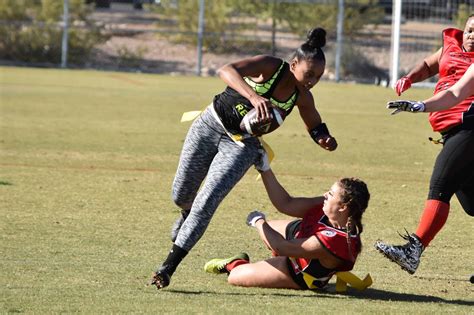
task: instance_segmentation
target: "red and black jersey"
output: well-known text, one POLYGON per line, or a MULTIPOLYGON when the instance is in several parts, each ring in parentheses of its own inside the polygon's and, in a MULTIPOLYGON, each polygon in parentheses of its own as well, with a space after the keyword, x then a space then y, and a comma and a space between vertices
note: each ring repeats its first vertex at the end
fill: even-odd
POLYGON ((359 235, 351 235, 350 240, 351 244, 350 248, 352 255, 349 252, 349 248, 347 240, 347 231, 332 227, 322 209, 323 205, 320 205, 309 211, 302 220, 299 227, 294 234, 293 238, 308 238, 314 235, 318 239, 322 246, 328 250, 332 254, 343 262, 340 266, 334 269, 330 269, 323 267, 318 259, 296 258, 289 258, 292 267, 295 274, 303 277, 305 283, 309 289, 320 288, 325 286, 333 275, 338 271, 348 271, 352 269, 361 247, 361 241, 359 235))
MULTIPOLYGON (((439 79, 434 92, 436 94, 447 89, 456 83, 462 77, 474 60, 474 52, 467 52, 463 51, 463 31, 455 28, 450 28, 443 31, 443 47, 441 56, 439 62, 439 79)), ((430 113, 429 118, 430 123, 434 131, 444 131, 462 123, 466 115, 474 115, 474 109, 470 107, 474 99, 474 94, 460 102, 460 103, 446 110, 430 113)))

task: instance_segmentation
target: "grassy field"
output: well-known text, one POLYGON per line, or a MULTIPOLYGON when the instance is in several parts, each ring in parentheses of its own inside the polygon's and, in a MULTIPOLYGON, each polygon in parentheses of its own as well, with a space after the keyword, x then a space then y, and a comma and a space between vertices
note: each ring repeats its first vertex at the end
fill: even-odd
MULTIPOLYGON (((473 314, 474 286, 467 281, 474 271, 472 237, 474 221, 466 215, 454 197, 448 223, 424 254, 421 266, 414 277, 409 275, 374 251, 373 244, 377 238, 399 243, 398 231, 415 230, 427 193, 429 178, 435 157, 440 148, 426 140, 430 136, 435 137, 424 114, 391 116, 383 104, 396 97, 392 90, 373 86, 321 82, 314 90, 317 106, 340 146, 335 152, 326 152, 315 145, 307 134, 296 110, 279 130, 265 137, 277 154, 272 168, 292 195, 320 195, 341 176, 357 176, 366 181, 372 194, 370 205, 364 217, 363 252, 354 270, 360 277, 369 272, 374 280, 373 286, 362 292, 350 288, 346 294, 334 294, 334 280, 326 292, 240 288, 227 285, 225 277, 206 274, 202 268, 207 260, 246 251, 254 261, 269 256, 254 230, 245 225, 246 213, 255 208, 264 210, 271 219, 284 217, 271 207, 261 182, 255 180, 257 171, 251 170, 222 203, 203 238, 182 263, 167 289, 159 291, 147 285, 151 272, 165 258, 170 247, 169 230, 178 213, 171 200, 171 185, 183 140, 189 124, 178 122, 183 111, 203 109, 224 86, 217 78, 176 77, 140 74, 17 68, 0 68, 0 313, 242 313, 318 313, 339 314, 368 313, 473 314)), ((413 88, 406 93, 406 98, 419 99, 428 96, 431 90, 413 88)))

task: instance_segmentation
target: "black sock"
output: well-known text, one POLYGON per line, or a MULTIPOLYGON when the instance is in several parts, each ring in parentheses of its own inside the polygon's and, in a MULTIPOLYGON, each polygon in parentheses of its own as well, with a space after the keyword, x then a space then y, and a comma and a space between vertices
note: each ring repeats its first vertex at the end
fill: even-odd
POLYGON ((169 276, 172 276, 178 266, 188 253, 187 251, 174 244, 173 244, 172 248, 169 253, 168 256, 165 261, 160 268, 160 271, 164 269, 169 276))

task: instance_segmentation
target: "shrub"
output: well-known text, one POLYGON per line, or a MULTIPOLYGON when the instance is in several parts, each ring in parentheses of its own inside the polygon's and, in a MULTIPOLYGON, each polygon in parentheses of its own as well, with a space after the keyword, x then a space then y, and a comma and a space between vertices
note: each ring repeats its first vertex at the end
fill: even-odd
MULTIPOLYGON (((318 4, 301 2, 237 0, 205 1, 205 26, 204 47, 210 51, 223 52, 218 49, 234 51, 239 44, 247 44, 252 41, 261 44, 256 31, 259 29, 258 23, 264 23, 260 29, 265 30, 270 25, 276 29, 278 23, 279 29, 304 36, 308 30, 318 26, 325 28, 333 37, 336 27, 338 8, 337 1, 322 1, 318 4)), ((160 7, 153 9, 163 14, 163 19, 158 22, 160 26, 168 28, 175 26, 177 31, 169 32, 168 38, 180 42, 195 44, 197 40, 196 36, 198 24, 199 1, 189 0, 160 0, 160 7)), ((374 0, 355 0, 345 10, 344 28, 347 35, 353 35, 367 24, 377 24, 383 21, 384 13, 382 8, 374 6, 374 0)))
POLYGON ((139 67, 143 60, 144 56, 148 51, 147 47, 141 46, 138 47, 134 50, 130 49, 125 45, 120 45, 116 50, 118 61, 119 66, 124 67, 130 68, 134 68, 139 67))
MULTIPOLYGON (((0 0, 0 18, 3 22, 0 26, 0 58, 15 61, 42 63, 59 63, 61 59, 62 29, 58 22, 61 18, 63 11, 63 2, 55 0, 0 0)), ((75 64, 80 64, 84 62, 95 45, 105 39, 94 25, 87 20, 87 15, 91 9, 81 0, 70 0, 70 27, 68 31, 68 62, 75 64)))

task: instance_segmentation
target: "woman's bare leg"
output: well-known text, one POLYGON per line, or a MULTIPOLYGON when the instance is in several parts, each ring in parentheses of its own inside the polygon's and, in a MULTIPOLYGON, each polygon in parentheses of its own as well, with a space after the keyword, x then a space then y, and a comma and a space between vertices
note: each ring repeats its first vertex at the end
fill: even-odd
POLYGON ((270 225, 270 227, 273 229, 283 236, 285 239, 286 237, 286 226, 294 220, 271 220, 266 222, 270 225))
POLYGON ((278 257, 273 257, 266 260, 237 266, 230 273, 228 279, 228 283, 233 285, 247 287, 279 288, 302 289, 294 282, 289 273, 287 263, 287 257, 280 256, 278 257))

